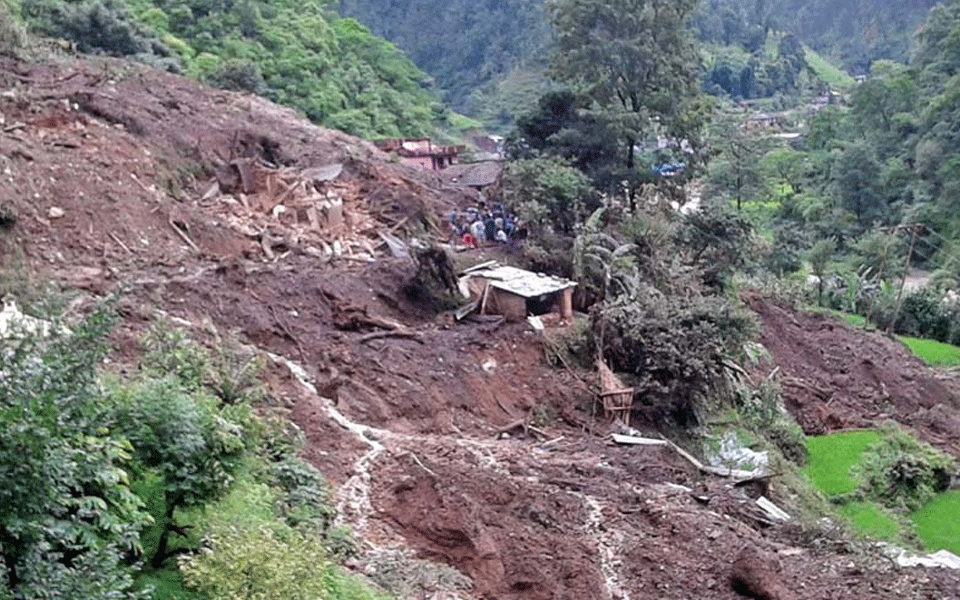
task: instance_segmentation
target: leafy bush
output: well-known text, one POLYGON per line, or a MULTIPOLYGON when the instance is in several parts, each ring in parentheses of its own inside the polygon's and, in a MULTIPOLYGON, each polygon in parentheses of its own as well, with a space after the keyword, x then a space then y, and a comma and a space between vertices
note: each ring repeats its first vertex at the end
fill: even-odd
POLYGON ((104 308, 68 332, 52 326, 48 335, 20 334, 0 342, 0 568, 0 598, 91 599, 124 598, 132 583, 130 561, 140 553, 139 532, 149 519, 129 485, 126 471, 132 455, 130 444, 116 431, 103 425, 107 421, 102 392, 96 384, 97 370, 106 355, 112 314, 104 308))
POLYGON ((175 327, 166 319, 160 319, 147 332, 142 341, 144 352, 142 364, 149 372, 158 377, 174 376, 187 391, 196 391, 202 389, 207 377, 210 359, 208 352, 196 343, 182 330, 175 327))
POLYGON ((898 429, 893 429, 878 442, 866 450, 851 471, 859 484, 859 489, 865 496, 892 508, 899 509, 915 510, 931 500, 936 494, 948 488, 954 464, 953 459, 925 443, 898 429))
POLYGON ((299 598, 328 598, 327 580, 332 567, 319 540, 289 528, 277 531, 267 528, 256 529, 233 524, 213 523, 200 552, 180 559, 179 565, 188 586, 196 589, 211 600, 231 600, 235 598, 252 598, 284 600, 299 598))
MULTIPOLYGON (((805 436, 802 429, 785 409, 779 384, 776 380, 769 378, 762 378, 758 384, 751 384, 743 372, 735 370, 728 370, 724 372, 731 381, 730 386, 734 392, 735 404, 743 425, 775 446, 787 460, 802 466, 807 462, 809 455, 805 436)), ((765 352, 765 349, 757 344, 746 344, 746 352, 765 352)))
POLYGON ((233 340, 219 340, 209 363, 208 389, 225 404, 255 403, 267 395, 261 380, 265 365, 265 359, 255 352, 244 348, 233 340))
POLYGON ((248 60, 232 59, 223 63, 207 76, 207 82, 219 88, 234 91, 243 91, 255 94, 263 94, 266 89, 266 85, 258 65, 248 60))
MULTIPOLYGON (((7 56, 16 56, 26 43, 26 32, 18 16, 11 9, 6 1, 0 0, 0 55, 7 56)), ((16 221, 16 215, 4 207, 0 207, 0 230, 10 229, 16 221)))
POLYGON ((805 465, 809 458, 809 451, 803 430, 797 423, 787 418, 776 420, 764 433, 764 436, 779 449, 785 458, 798 465, 805 465))
POLYGON ((698 415, 711 398, 715 403, 724 386, 722 358, 738 350, 755 330, 755 324, 749 314, 723 298, 716 297, 668 298, 651 286, 643 283, 635 299, 620 298, 604 303, 594 314, 594 330, 600 332, 605 357, 616 371, 634 374, 637 398, 648 417, 659 422, 667 419, 685 427, 700 422, 698 415))

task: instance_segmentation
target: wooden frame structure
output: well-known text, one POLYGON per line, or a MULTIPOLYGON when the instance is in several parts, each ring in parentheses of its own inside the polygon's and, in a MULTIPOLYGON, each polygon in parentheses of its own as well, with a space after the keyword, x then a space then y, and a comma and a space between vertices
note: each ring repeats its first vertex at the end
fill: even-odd
POLYGON ((629 427, 630 416, 635 388, 625 386, 616 375, 602 360, 598 359, 597 364, 600 380, 601 391, 599 395, 606 416, 610 416, 616 420, 622 420, 623 424, 629 427))

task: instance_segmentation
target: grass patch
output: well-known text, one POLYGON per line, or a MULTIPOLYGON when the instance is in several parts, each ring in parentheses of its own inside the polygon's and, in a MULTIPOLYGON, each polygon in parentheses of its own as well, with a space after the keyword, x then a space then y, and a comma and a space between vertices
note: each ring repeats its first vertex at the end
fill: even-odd
POLYGON ((927 548, 932 551, 944 549, 960 555, 960 521, 957 517, 960 512, 960 492, 952 491, 940 494, 933 500, 912 514, 911 518, 916 525, 917 533, 927 548))
POLYGON ((867 320, 863 316, 825 307, 813 306, 807 309, 811 312, 826 314, 834 317, 852 326, 859 328, 863 328, 867 320))
POLYGON ((931 366, 940 366, 947 367, 960 366, 960 348, 937 341, 903 336, 897 336, 912 352, 927 364, 931 366))
POLYGON ((828 84, 834 89, 845 91, 852 90, 856 85, 856 80, 843 70, 831 64, 820 55, 804 45, 804 56, 807 63, 813 72, 822 80, 828 84))
POLYGON ((882 540, 895 541, 899 539, 900 527, 896 520, 889 516, 876 503, 863 501, 865 502, 849 502, 840 507, 839 512, 846 520, 850 522, 857 531, 873 538, 882 540))
POLYGON ((818 489, 828 496, 835 496, 856 491, 857 485, 849 472, 851 467, 858 462, 862 453, 870 446, 880 440, 880 434, 875 431, 854 431, 814 437, 808 439, 809 458, 807 466, 804 471, 818 489))

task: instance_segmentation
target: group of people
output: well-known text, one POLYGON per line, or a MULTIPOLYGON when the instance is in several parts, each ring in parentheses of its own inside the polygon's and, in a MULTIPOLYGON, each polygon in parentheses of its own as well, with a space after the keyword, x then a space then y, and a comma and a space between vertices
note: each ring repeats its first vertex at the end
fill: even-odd
POLYGON ((497 243, 506 244, 513 240, 518 233, 516 216, 506 211, 500 203, 495 203, 489 211, 481 201, 479 207, 469 207, 464 212, 454 211, 450 213, 449 222, 452 240, 462 240, 463 244, 469 247, 475 247, 488 243, 497 243))

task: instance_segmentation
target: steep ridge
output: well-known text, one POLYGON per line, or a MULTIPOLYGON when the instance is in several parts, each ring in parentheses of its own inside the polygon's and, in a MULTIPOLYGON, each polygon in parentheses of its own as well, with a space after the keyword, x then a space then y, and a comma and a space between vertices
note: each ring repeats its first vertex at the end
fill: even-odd
MULTIPOLYGON (((337 486, 341 519, 363 536, 367 556, 350 566, 378 581, 386 568, 374 558, 396 552, 455 568, 460 576, 423 587, 410 596, 519 599, 576 598, 739 598, 730 583, 732 565, 746 546, 770 560, 762 575, 798 598, 928 598, 954 595, 958 577, 944 570, 899 569, 869 546, 838 539, 826 529, 758 518, 752 499, 722 480, 704 477, 666 448, 613 446, 605 435, 610 424, 589 411, 592 394, 572 374, 543 365, 541 340, 524 326, 451 323, 435 317, 399 290, 415 267, 372 247, 374 259, 310 253, 307 241, 265 249, 266 231, 301 232, 287 215, 251 210, 253 194, 208 194, 214 174, 239 159, 294 173, 334 163, 344 166, 332 189, 379 226, 426 228, 463 197, 430 175, 395 164, 368 143, 308 124, 292 112, 251 96, 209 90, 183 79, 116 62, 66 59, 45 65, 1 62, 0 206, 17 221, 3 236, 5 270, 20 260, 25 269, 79 292, 78 311, 89 298, 117 292, 123 322, 117 332, 116 370, 137 353, 136 337, 161 311, 188 325, 203 339, 213 327, 276 356, 265 377, 272 395, 306 436, 305 455, 337 486), (396 321, 417 336, 370 339, 363 318, 396 321), (536 414, 557 415, 541 424, 544 434, 507 426, 536 414)), ((781 335, 804 337, 802 326, 781 335)), ((779 501, 776 481, 770 494, 779 501)))

